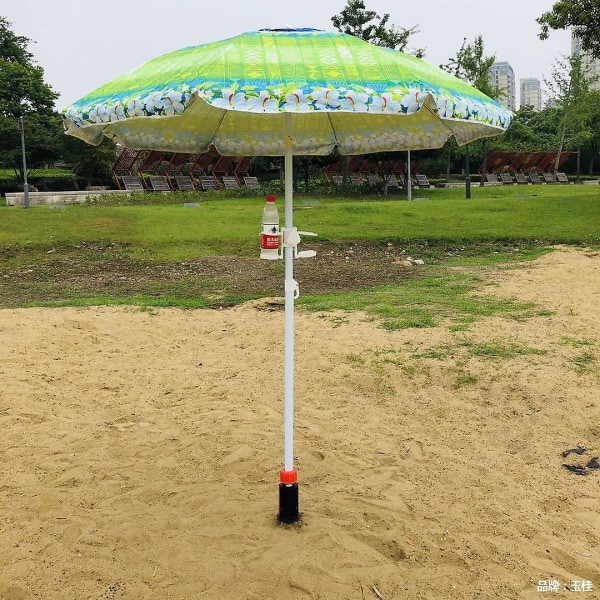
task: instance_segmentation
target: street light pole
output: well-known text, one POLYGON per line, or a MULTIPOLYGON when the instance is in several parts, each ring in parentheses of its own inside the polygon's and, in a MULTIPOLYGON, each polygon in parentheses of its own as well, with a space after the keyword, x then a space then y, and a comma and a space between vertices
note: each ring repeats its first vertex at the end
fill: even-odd
POLYGON ((471 188, 470 165, 469 146, 468 143, 465 147, 465 170, 466 174, 465 183, 466 195, 466 199, 471 199, 471 188))
POLYGON ((26 154, 25 149, 25 139, 24 132, 23 117, 19 117, 19 129, 21 136, 22 154, 23 164, 24 186, 24 208, 29 208, 29 188, 27 176, 26 154))

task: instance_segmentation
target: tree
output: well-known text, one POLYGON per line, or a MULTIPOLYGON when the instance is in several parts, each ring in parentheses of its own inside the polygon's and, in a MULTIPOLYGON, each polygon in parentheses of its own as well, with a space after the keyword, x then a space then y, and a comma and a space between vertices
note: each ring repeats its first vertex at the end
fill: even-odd
MULTIPOLYGON (((372 44, 401 51, 405 50, 410 36, 418 32, 418 26, 407 29, 399 28, 392 24, 388 25, 390 16, 387 12, 382 16, 371 10, 366 9, 363 0, 348 0, 346 7, 340 13, 331 18, 333 24, 338 31, 355 36, 372 44)), ((421 48, 413 53, 421 59, 425 53, 421 48)))
POLYGON ((496 59, 495 55, 485 56, 485 51, 483 38, 480 34, 470 44, 465 37, 461 47, 455 56, 449 59, 448 63, 444 65, 440 65, 440 68, 467 82, 478 90, 492 98, 498 98, 503 92, 491 84, 489 78, 491 68, 496 59))
POLYGON ((591 127, 593 102, 591 102, 589 81, 583 68, 580 56, 574 55, 556 63, 552 70, 553 80, 546 83, 550 88, 554 101, 562 114, 559 138, 557 146, 558 151, 554 169, 555 177, 560 161, 560 156, 564 149, 566 142, 580 153, 582 143, 586 142, 592 136, 591 127))
POLYGON ((590 118, 589 124, 590 134, 589 138, 584 143, 583 148, 587 152, 588 160, 588 174, 593 177, 594 173, 595 162, 600 156, 600 90, 591 90, 589 96, 590 118))
POLYGON ((62 126, 57 114, 54 110, 54 104, 58 96, 44 80, 44 70, 33 62, 33 55, 27 50, 31 40, 25 37, 15 35, 11 28, 11 24, 4 18, 0 16, 0 133, 0 162, 12 167, 23 176, 20 137, 18 126, 19 118, 23 117, 27 140, 28 162, 32 167, 53 161, 59 156, 61 145, 62 126))
POLYGON ((583 50, 596 58, 600 58, 600 37, 598 33, 600 29, 600 2, 596 0, 560 0, 555 2, 551 10, 544 13, 535 21, 542 27, 538 37, 543 40, 548 38, 551 30, 566 30, 571 28, 574 35, 580 39, 583 50))
POLYGON ((105 137, 100 145, 92 146, 73 136, 62 135, 63 147, 61 158, 70 165, 73 171, 78 177, 81 183, 87 186, 98 185, 108 185, 112 180, 112 173, 111 168, 115 161, 116 153, 114 141, 105 137))
MULTIPOLYGON (((465 81, 480 91, 492 98, 497 98, 504 92, 490 84, 490 70, 495 61, 495 55, 486 56, 483 38, 480 34, 470 44, 464 37, 461 47, 455 56, 449 59, 448 63, 439 67, 465 81)), ((445 146, 447 160, 446 177, 449 178, 452 155, 458 146, 453 138, 445 146)), ((486 141, 483 140, 483 155, 486 155, 486 141)), ((484 184, 483 172, 480 185, 484 184)))

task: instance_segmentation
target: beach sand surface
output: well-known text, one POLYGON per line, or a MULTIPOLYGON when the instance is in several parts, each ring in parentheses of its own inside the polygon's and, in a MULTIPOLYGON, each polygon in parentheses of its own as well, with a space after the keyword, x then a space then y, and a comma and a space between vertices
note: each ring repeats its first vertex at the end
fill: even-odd
POLYGON ((299 478, 301 522, 290 527, 277 524, 279 470, 283 461, 283 312, 264 300, 221 311, 113 307, 0 310, 0 600, 199 599, 424 599, 431 600, 560 597, 580 590, 582 598, 600 598, 600 471, 584 467, 600 454, 600 254, 591 250, 561 248, 519 268, 489 270, 486 293, 534 304, 530 318, 483 317, 464 328, 439 327, 387 331, 361 313, 296 313, 295 452, 299 478), (560 585, 559 592, 543 594, 542 585, 560 585), (569 471, 564 464, 584 466, 582 475, 569 471), (563 451, 583 447, 582 455, 563 451))

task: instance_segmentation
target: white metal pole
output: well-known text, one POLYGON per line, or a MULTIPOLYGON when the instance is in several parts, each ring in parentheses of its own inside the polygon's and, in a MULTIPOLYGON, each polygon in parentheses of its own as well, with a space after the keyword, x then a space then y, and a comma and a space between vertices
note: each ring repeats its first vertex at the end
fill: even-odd
POLYGON ((410 148, 407 153, 407 168, 408 172, 407 181, 407 186, 408 200, 411 201, 412 199, 412 193, 411 170, 411 153, 410 148))
MULTIPOLYGON (((297 284, 294 279, 293 267, 294 251, 293 247, 285 247, 285 262, 285 388, 284 411, 284 471, 293 471, 294 443, 294 303, 297 284)), ((285 196, 285 229, 293 229, 293 151, 292 128, 292 113, 284 113, 284 135, 285 139, 284 148, 285 196)))
POLYGON ((19 130, 21 135, 22 153, 23 168, 24 178, 24 208, 29 208, 30 202, 29 193, 29 189, 27 173, 26 155, 23 117, 19 117, 19 130))

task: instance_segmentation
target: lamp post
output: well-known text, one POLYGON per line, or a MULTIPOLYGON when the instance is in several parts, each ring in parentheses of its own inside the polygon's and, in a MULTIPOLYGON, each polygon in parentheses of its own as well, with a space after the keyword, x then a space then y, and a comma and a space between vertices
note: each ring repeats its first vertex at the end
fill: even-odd
POLYGON ((24 208, 29 208, 29 188, 27 176, 26 154, 25 149, 25 139, 24 132, 23 117, 19 117, 19 129, 21 136, 22 154, 23 164, 24 186, 24 208))
POLYGON ((465 147, 465 167, 466 177, 465 181, 466 195, 466 199, 471 199, 471 186, 470 167, 470 163, 469 148, 468 143, 465 147))

